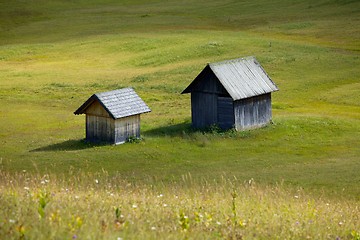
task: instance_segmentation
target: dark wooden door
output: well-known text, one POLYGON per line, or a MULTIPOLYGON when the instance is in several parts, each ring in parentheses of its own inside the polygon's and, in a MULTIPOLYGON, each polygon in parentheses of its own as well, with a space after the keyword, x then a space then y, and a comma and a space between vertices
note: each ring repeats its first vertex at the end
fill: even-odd
POLYGON ((218 97, 217 102, 217 112, 218 126, 223 129, 229 129, 233 127, 235 122, 234 119, 234 115, 233 102, 232 98, 228 97, 218 97))

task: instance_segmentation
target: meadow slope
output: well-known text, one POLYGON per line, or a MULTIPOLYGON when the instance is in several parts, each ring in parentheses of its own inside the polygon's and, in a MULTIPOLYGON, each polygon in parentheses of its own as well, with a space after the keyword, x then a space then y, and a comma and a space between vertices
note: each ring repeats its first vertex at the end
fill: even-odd
MULTIPOLYGON (((37 177, 45 175, 57 178, 70 178, 75 174, 92 176, 100 172, 106 172, 107 176, 136 184, 160 186, 172 186, 189 174, 194 183, 217 182, 226 177, 245 183, 252 179, 263 189, 280 184, 286 193, 302 189, 309 195, 327 199, 349 199, 358 206, 360 198, 360 87, 360 17, 360 2, 347 0, 295 1, 278 0, 274 1, 214 1, 157 1, 127 1, 101 0, 57 1, 33 0, 31 5, 21 0, 0 1, 0 169, 4 182, 12 181, 15 174, 26 173, 37 177), (256 57, 281 91, 273 94, 273 124, 261 129, 243 132, 195 131, 191 128, 190 96, 179 94, 197 75, 207 63, 252 55, 256 57), (151 113, 143 115, 141 128, 143 140, 138 143, 115 146, 92 145, 84 142, 84 117, 72 114, 92 93, 133 86, 137 92, 152 109, 151 113)), ((2 193, 9 197, 11 186, 0 183, 2 193)))

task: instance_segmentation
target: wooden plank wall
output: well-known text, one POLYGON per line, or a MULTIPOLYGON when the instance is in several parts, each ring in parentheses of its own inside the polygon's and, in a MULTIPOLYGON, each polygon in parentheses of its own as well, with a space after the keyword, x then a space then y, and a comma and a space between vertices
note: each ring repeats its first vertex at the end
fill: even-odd
POLYGON ((98 101, 94 101, 86 110, 86 139, 91 142, 107 142, 114 143, 114 121, 107 112, 98 101))
POLYGON ((243 130, 260 127, 265 125, 269 123, 271 119, 272 115, 271 104, 271 93, 262 95, 237 101, 234 102, 235 126, 236 130, 243 130))
POLYGON ((196 92, 192 92, 191 94, 192 118, 192 126, 195 128, 205 128, 217 123, 217 96, 216 94, 196 92))
POLYGON ((218 126, 223 129, 229 129, 234 127, 235 120, 234 119, 234 114, 233 101, 231 97, 218 97, 217 100, 217 118, 218 126))
POLYGON ((198 81, 192 90, 191 95, 192 119, 192 126, 195 128, 205 128, 218 123, 218 99, 217 99, 219 95, 224 96, 229 96, 228 94, 217 78, 208 66, 203 73, 202 71, 201 81, 198 81))
POLYGON ((112 118, 99 116, 91 115, 87 114, 86 117, 86 139, 91 142, 107 142, 114 143, 114 121, 112 118))
POLYGON ((118 119, 114 120, 106 111, 99 102, 94 102, 86 111, 86 139, 91 142, 107 142, 113 144, 117 144, 125 142, 129 137, 140 137, 140 115, 136 115, 118 119))
POLYGON ((139 138, 140 136, 140 115, 133 115, 135 116, 131 116, 115 120, 115 144, 119 144, 124 142, 130 137, 135 137, 139 138))

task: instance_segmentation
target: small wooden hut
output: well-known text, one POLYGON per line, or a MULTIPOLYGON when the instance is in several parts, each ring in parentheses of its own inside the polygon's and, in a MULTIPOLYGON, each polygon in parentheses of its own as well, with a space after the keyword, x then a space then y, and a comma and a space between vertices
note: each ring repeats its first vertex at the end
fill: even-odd
POLYGON ((81 114, 86 114, 86 140, 92 142, 105 142, 113 144, 119 144, 123 143, 130 138, 133 137, 140 138, 140 114, 152 111, 148 107, 132 88, 125 88, 107 92, 99 93, 93 95, 73 113, 76 115, 81 114))
POLYGON ((260 127, 268 124, 271 120, 272 115, 271 100, 271 92, 278 91, 277 87, 254 57, 246 57, 237 59, 208 64, 192 82, 182 93, 191 93, 192 126, 195 128, 205 128, 212 125, 216 125, 223 129, 235 128, 237 130, 243 130, 260 127))

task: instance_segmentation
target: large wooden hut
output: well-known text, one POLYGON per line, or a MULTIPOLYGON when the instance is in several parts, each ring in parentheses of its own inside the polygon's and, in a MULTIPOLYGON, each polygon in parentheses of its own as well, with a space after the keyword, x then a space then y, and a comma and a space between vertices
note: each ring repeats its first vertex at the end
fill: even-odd
POLYGON ((152 111, 148 107, 132 88, 125 88, 106 92, 98 93, 93 95, 73 113, 76 114, 86 114, 86 140, 92 142, 105 142, 113 144, 119 144, 123 143, 128 139, 133 137, 140 138, 140 114, 152 111))
POLYGON ((217 125, 223 129, 235 128, 237 130, 243 130, 260 127, 269 123, 272 117, 271 98, 271 93, 278 90, 277 87, 254 57, 246 57, 237 59, 208 64, 193 81, 182 93, 191 93, 192 126, 195 128, 205 128, 213 125, 217 125))

